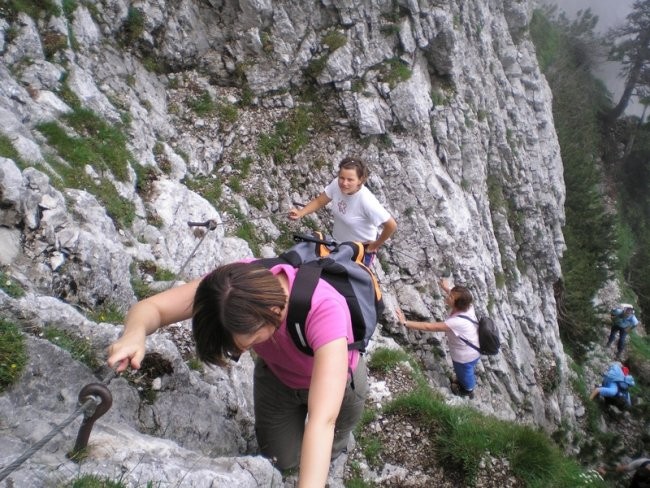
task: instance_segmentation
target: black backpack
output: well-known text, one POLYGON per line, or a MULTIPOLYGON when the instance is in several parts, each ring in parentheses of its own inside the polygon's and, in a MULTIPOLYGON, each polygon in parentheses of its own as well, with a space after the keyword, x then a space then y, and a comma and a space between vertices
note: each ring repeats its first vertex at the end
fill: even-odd
POLYGON ((500 342, 499 333, 492 319, 487 316, 482 316, 478 322, 465 315, 456 315, 467 320, 468 320, 477 325, 478 329, 479 346, 478 347, 466 339, 460 336, 459 337, 463 342, 480 353, 486 355, 495 355, 499 353, 500 349, 500 342))
POLYGON ((650 461, 646 461, 637 468, 633 477, 630 483, 629 488, 650 488, 650 461))
POLYGON ((364 352, 373 333, 384 307, 381 292, 374 273, 363 264, 364 250, 363 244, 358 242, 345 242, 340 244, 324 239, 322 233, 316 233, 312 236, 304 234, 294 234, 294 240, 298 243, 277 257, 261 259, 255 262, 269 268, 281 264, 290 264, 298 269, 289 299, 287 318, 287 328, 297 348, 306 354, 313 355, 313 351, 306 341, 305 328, 307 315, 311 307, 311 298, 319 279, 323 279, 336 289, 346 300, 351 316, 354 342, 348 345, 348 349, 364 352))

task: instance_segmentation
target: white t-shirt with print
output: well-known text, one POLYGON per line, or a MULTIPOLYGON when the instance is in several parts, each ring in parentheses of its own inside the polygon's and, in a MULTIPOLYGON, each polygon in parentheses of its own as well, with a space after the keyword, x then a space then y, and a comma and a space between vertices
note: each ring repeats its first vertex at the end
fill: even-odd
POLYGON ((354 241, 366 242, 375 240, 378 235, 378 227, 391 218, 387 210, 383 207, 369 189, 363 186, 352 195, 343 194, 338 185, 338 178, 335 178, 324 190, 325 194, 331 199, 330 206, 334 219, 332 235, 337 242, 354 241))
POLYGON ((477 325, 466 319, 456 316, 459 315, 465 315, 478 322, 473 305, 467 311, 455 314, 446 319, 445 322, 451 330, 446 332, 452 360, 459 363, 466 363, 474 360, 480 356, 479 352, 469 346, 458 337, 461 336, 478 347, 479 345, 477 325))

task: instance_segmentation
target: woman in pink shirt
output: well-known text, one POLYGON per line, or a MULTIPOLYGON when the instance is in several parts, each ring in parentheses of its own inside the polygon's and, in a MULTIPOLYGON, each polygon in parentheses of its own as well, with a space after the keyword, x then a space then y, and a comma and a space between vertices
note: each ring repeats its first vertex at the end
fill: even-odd
POLYGON ((221 365, 252 348, 257 354, 254 383, 256 435, 263 455, 276 460, 281 470, 299 467, 299 487, 322 487, 326 484, 330 461, 345 450, 351 433, 361 417, 367 391, 367 376, 365 364, 358 351, 348 350, 347 344, 353 342, 351 319, 345 299, 325 281, 320 280, 312 297, 312 305, 306 321, 306 338, 315 355, 309 356, 298 350, 286 328, 287 303, 297 270, 289 265, 278 265, 269 270, 253 262, 233 263, 219 267, 204 277, 138 302, 128 312, 122 337, 109 347, 108 364, 119 372, 130 366, 138 370, 145 353, 145 337, 165 325, 192 318, 193 333, 199 358, 207 363, 221 365))

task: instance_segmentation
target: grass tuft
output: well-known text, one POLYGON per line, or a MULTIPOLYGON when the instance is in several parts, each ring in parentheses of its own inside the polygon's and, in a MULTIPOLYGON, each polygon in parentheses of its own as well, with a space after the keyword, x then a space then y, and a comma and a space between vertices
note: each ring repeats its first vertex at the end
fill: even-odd
POLYGON ((12 323, 0 318, 0 392, 4 392, 8 387, 16 382, 22 373, 27 363, 27 353, 24 335, 18 327, 12 323))
POLYGON ((64 330, 59 329, 55 327, 48 326, 43 329, 43 337, 63 349, 69 352, 74 359, 86 365, 93 370, 97 369, 101 364, 99 360, 93 351, 89 339, 80 338, 64 330))

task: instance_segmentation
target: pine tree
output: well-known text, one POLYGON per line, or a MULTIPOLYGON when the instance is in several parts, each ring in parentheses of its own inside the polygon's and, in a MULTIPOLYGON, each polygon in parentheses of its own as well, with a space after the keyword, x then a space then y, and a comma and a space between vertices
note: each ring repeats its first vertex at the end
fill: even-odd
POLYGON ((645 94, 650 87, 650 0, 637 0, 633 5, 633 11, 626 17, 627 22, 625 25, 609 30, 608 37, 612 45, 610 53, 610 60, 619 61, 623 66, 621 74, 625 79, 625 86, 620 99, 616 106, 605 114, 606 123, 611 124, 623 114, 631 98, 635 93, 640 95, 645 94))

